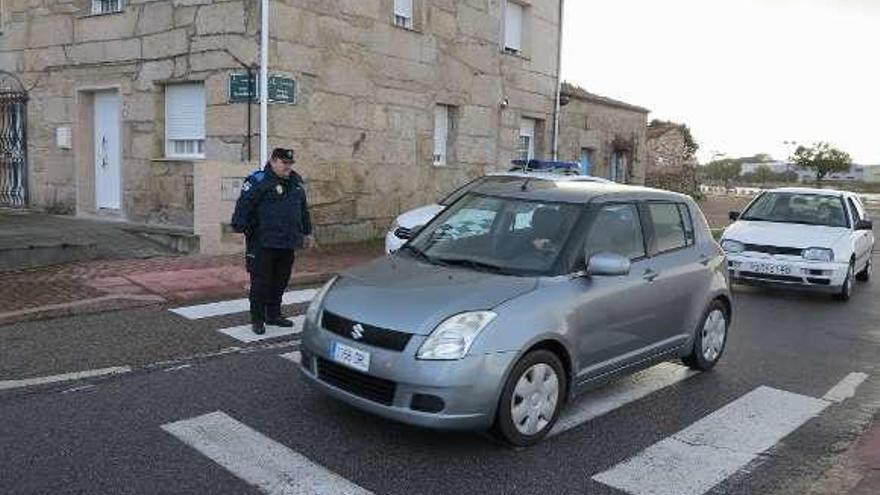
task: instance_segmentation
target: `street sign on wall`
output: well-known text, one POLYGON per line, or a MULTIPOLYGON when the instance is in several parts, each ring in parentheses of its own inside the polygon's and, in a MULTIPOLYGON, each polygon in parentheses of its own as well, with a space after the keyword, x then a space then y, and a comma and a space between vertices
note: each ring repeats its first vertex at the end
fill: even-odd
POLYGON ((229 75, 229 103, 247 103, 249 96, 253 102, 258 102, 258 93, 259 87, 257 83, 258 76, 254 75, 252 78, 246 73, 234 73, 229 75))
POLYGON ((268 98, 270 102, 275 103, 296 104, 296 83, 293 78, 277 75, 273 75, 269 77, 268 88, 268 98))
MULTIPOLYGON (((252 102, 259 102, 259 76, 255 75, 251 79, 247 73, 234 73, 229 75, 229 84, 228 97, 229 103, 246 103, 250 97, 252 102)), ((270 75, 268 83, 268 99, 270 103, 296 104, 297 81, 290 77, 278 75, 270 75)))

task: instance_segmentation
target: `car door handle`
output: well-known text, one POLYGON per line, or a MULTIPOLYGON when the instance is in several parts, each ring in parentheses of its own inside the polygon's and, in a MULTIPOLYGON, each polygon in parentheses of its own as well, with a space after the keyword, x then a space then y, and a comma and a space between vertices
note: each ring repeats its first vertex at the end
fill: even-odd
POLYGON ((655 270, 647 269, 643 275, 643 279, 650 283, 654 282, 659 275, 659 272, 653 271, 655 270))

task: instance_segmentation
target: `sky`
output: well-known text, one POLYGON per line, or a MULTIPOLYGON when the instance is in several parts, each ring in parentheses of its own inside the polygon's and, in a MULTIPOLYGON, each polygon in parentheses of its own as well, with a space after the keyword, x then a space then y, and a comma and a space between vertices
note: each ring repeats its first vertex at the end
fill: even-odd
POLYGON ((880 164, 880 0, 565 0, 562 64, 562 77, 592 92, 651 109, 649 117, 688 124, 700 146, 698 157, 703 164, 720 154, 735 157, 766 153, 785 160, 795 148, 785 141, 808 145, 816 141, 828 141, 849 153, 857 164, 880 164))

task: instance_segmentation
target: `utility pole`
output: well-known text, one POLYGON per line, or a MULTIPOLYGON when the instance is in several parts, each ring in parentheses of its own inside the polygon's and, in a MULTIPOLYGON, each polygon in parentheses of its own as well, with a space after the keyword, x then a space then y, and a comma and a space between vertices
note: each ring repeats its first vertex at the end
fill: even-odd
POLYGON ((261 0, 261 14, 260 73, 259 81, 260 85, 260 165, 261 166, 268 162, 268 60, 269 38, 269 0, 261 0))

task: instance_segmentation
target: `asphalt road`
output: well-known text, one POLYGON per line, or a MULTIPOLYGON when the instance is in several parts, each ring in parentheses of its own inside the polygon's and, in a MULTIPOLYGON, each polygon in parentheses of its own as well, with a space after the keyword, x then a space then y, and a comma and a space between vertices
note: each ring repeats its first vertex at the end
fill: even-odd
MULTIPOLYGON (((311 389, 299 375, 295 363, 281 356, 298 348, 297 338, 288 336, 252 344, 241 343, 216 330, 247 322, 244 313, 191 321, 157 307, 0 327, 0 384, 33 377, 127 365, 132 371, 120 375, 0 390, 0 493, 273 493, 273 480, 296 484, 283 476, 299 476, 300 493, 365 493, 412 494, 565 493, 626 494, 592 478, 632 461, 637 468, 643 453, 696 424, 709 426, 725 406, 744 404, 743 430, 735 436, 744 440, 760 437, 768 428, 754 407, 785 415, 786 404, 762 404, 748 400, 759 387, 771 387, 775 397, 821 398, 851 373, 868 374, 850 399, 824 403, 822 410, 707 491, 694 489, 697 494, 805 494, 815 479, 821 477, 880 407, 880 304, 880 282, 860 284, 850 303, 833 302, 830 298, 742 288, 736 289, 735 316, 726 353, 714 372, 692 375, 581 423, 529 449, 514 449, 499 445, 485 435, 437 432, 397 424, 354 410, 311 389), (213 451, 197 442, 221 442, 213 451), (179 422, 197 421, 189 431, 179 422)), ((570 407, 570 414, 595 402, 625 395, 626 380, 588 394, 570 407)), ((713 466, 711 453, 692 462, 695 479, 713 466)), ((676 487, 656 482, 648 493, 668 493, 676 487)))

